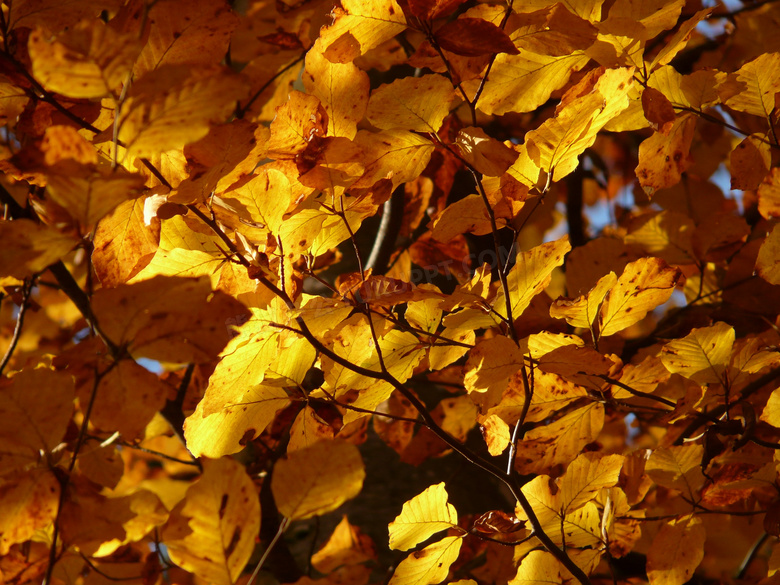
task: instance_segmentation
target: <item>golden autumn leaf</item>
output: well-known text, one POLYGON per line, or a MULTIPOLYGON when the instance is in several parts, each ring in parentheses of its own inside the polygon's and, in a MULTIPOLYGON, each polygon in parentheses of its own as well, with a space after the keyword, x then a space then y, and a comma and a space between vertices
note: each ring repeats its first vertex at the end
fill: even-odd
POLYGON ((271 487, 277 507, 282 515, 293 520, 299 520, 321 515, 336 509, 346 501, 356 496, 362 489, 365 473, 363 461, 359 451, 353 444, 338 440, 324 440, 316 443, 312 446, 289 453, 286 458, 276 464, 271 481, 271 487))
POLYGON ((135 356, 180 363, 213 359, 222 349, 229 339, 229 332, 225 325, 226 319, 245 313, 245 306, 220 291, 214 292, 205 276, 196 279, 158 276, 149 280, 98 291, 93 298, 93 309, 106 335, 114 342, 123 345, 135 356))
POLYGON ((518 153, 504 144, 488 136, 482 129, 474 127, 468 127, 461 130, 457 135, 455 143, 465 160, 484 175, 497 177, 504 174, 518 158, 518 153))
POLYGON ((780 229, 776 224, 760 247, 756 263, 756 269, 759 275, 765 280, 771 284, 780 284, 780 229))
POLYGON ((692 576, 704 557, 704 545, 706 538, 706 530, 699 518, 688 515, 664 524, 660 529, 653 541, 647 557, 647 571, 650 585, 669 585, 685 582, 692 576))
POLYGON ((730 166, 732 174, 731 189, 753 190, 758 189, 761 183, 769 171, 771 166, 770 146, 765 137, 758 135, 747 137, 735 147, 730 156, 730 166))
POLYGON ((601 488, 614 486, 618 481, 619 475, 625 458, 620 455, 610 455, 604 456, 598 453, 583 453, 569 465, 561 481, 560 487, 561 491, 560 496, 564 513, 577 509, 592 499, 601 488))
POLYGON ((633 70, 629 68, 623 69, 609 69, 599 78, 591 92, 567 103, 557 111, 555 117, 549 119, 536 129, 526 134, 526 141, 529 157, 544 171, 553 175, 555 180, 559 180, 573 171, 578 164, 578 156, 595 141, 597 133, 612 119, 628 106, 627 94, 633 83, 633 70))
POLYGON ((74 248, 76 241, 72 236, 60 232, 50 227, 38 224, 30 220, 21 219, 12 222, 8 221, 0 221, 0 239, 4 243, 0 250, 0 274, 24 278, 34 273, 43 271, 48 266, 58 261, 74 248))
POLYGON ((702 445, 691 445, 674 446, 667 449, 661 448, 653 451, 645 467, 646 473, 659 485, 682 492, 688 497, 694 497, 697 491, 705 481, 701 468, 701 463, 704 450, 702 445))
POLYGON ((448 501, 448 496, 444 483, 440 483, 431 486, 404 504, 402 511, 389 525, 390 543, 390 548, 396 550, 408 550, 427 540, 431 536, 443 530, 458 527, 458 518, 456 510, 448 501))
POLYGON ((509 585, 529 585, 558 584, 563 583, 561 572, 561 563, 549 553, 545 551, 530 551, 523 559, 518 567, 516 575, 509 581, 509 585))
POLYGON ((313 48, 308 51, 303 77, 304 86, 310 94, 318 98, 328 114, 328 135, 353 139, 357 132, 357 126, 364 115, 368 104, 370 87, 368 75, 352 63, 331 62, 322 53, 322 41, 318 41, 313 48))
POLYGON ((693 329, 688 335, 683 338, 672 341, 663 346, 661 356, 663 364, 670 372, 679 374, 701 384, 711 383, 725 384, 724 372, 727 368, 735 337, 735 332, 733 328, 725 323, 719 322, 709 327, 693 329))
POLYGON ((376 127, 385 130, 397 128, 420 132, 436 133, 449 111, 450 105, 454 97, 454 90, 449 80, 439 74, 431 74, 416 78, 404 78, 382 86, 373 91, 369 100, 366 115, 367 119, 376 127))
POLYGON ((557 470, 565 469, 578 455, 585 445, 594 441, 604 425, 604 408, 602 404, 594 403, 571 411, 558 420, 545 426, 539 426, 526 433, 524 438, 517 447, 515 469, 522 474, 552 474, 557 470))
POLYGON ((692 161, 689 153, 696 123, 695 117, 690 114, 685 114, 678 117, 666 135, 657 132, 641 144, 639 150, 639 163, 635 170, 640 183, 648 195, 652 195, 657 190, 673 186, 680 181, 682 173, 690 167, 692 161))
POLYGON ((734 109, 767 119, 775 107, 775 95, 780 89, 780 52, 763 54, 743 66, 720 87, 720 93, 726 105, 734 109))
POLYGON ((466 366, 466 372, 464 378, 464 384, 468 392, 501 392, 508 382, 509 378, 523 366, 523 355, 515 343, 506 337, 500 336, 481 341, 471 350, 466 366))
POLYGON ((163 153, 197 141, 208 134, 210 123, 225 121, 235 107, 235 102, 244 95, 246 88, 239 77, 217 69, 198 70, 194 72, 186 66, 167 66, 146 74, 132 86, 120 114, 118 138, 126 145, 128 156, 146 157, 163 153))
POLYGON ((18 473, 6 476, 0 487, 0 544, 0 555, 7 555, 12 545, 28 541, 37 531, 45 529, 56 517, 59 500, 60 486, 54 474, 48 469, 40 468, 24 473, 18 473))
POLYGON ((376 553, 374 545, 370 538, 366 535, 356 526, 351 525, 345 514, 325 544, 312 556, 312 564, 320 573, 327 574, 341 566, 348 565, 353 565, 376 559, 376 553))
POLYGON ((260 526, 260 509, 259 498, 253 483, 241 464, 229 459, 203 460, 204 475, 189 488, 185 497, 171 513, 170 517, 162 532, 162 537, 172 561, 186 570, 195 572, 215 585, 229 585, 235 583, 251 556, 260 526))
POLYGON ((73 412, 74 389, 71 376, 43 368, 21 371, 13 378, 3 380, 0 386, 0 459, 0 475, 45 463, 42 459, 48 458, 62 439, 73 412))
POLYGON ((601 337, 612 335, 643 319, 648 312, 669 299, 681 275, 681 271, 670 267, 662 260, 655 258, 644 258, 628 264, 612 289, 607 293, 601 306, 599 318, 599 329, 601 337))
POLYGON ((33 76, 48 90, 73 98, 102 98, 111 95, 126 79, 142 49, 135 35, 119 33, 99 19, 80 21, 76 26, 52 39, 42 29, 37 29, 30 34, 28 44, 33 76))
MULTIPOLYGON (((512 314, 514 318, 519 317, 530 304, 533 298, 543 290, 549 283, 551 274, 555 268, 563 264, 564 256, 572 249, 567 235, 558 240, 540 245, 519 254, 514 265, 507 276, 512 314)), ((506 318, 506 304, 503 291, 499 291, 493 304, 495 312, 506 318)))
POLYGON ((412 553, 399 563, 389 582, 389 585, 431 585, 439 583, 445 579, 453 562, 457 559, 463 542, 462 536, 448 536, 430 545, 419 551, 412 553))
POLYGON ((586 294, 575 299, 557 299, 550 308, 551 317, 565 319, 568 324, 574 327, 591 328, 599 312, 600 307, 605 297, 618 281, 614 271, 599 279, 598 283, 586 294))
POLYGON ((94 169, 84 168, 78 172, 50 174, 47 186, 47 193, 56 202, 67 210, 69 214, 83 226, 91 226, 126 201, 140 196, 145 181, 140 175, 128 173, 120 169, 110 170, 104 167, 98 167, 94 169))
POLYGON ((406 28, 406 19, 400 7, 395 0, 342 0, 341 7, 332 11, 335 19, 332 25, 322 31, 321 36, 325 58, 336 63, 348 63, 401 32, 406 28))

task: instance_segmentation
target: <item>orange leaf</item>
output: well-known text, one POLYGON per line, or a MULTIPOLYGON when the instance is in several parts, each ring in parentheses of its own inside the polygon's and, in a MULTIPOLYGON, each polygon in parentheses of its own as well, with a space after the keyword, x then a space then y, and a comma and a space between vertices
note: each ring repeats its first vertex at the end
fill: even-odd
POLYGON ((685 114, 676 119, 667 136, 657 131, 639 146, 639 163, 635 170, 640 183, 647 194, 651 195, 660 189, 673 186, 679 182, 683 172, 689 168, 693 162, 689 152, 693 138, 696 121, 695 115, 685 114))

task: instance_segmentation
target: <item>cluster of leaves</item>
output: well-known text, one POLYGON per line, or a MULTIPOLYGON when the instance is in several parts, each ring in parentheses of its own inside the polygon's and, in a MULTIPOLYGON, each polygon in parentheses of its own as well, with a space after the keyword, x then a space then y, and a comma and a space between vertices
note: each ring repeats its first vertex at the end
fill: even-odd
POLYGON ((330 585, 476 583, 648 582, 672 585, 698 578, 774 583, 780 579, 780 489, 776 453, 780 446, 780 154, 780 5, 767 0, 737 6, 687 0, 530 0, 522 2, 439 0, 253 0, 231 6, 224 0, 8 0, 0 13, 0 169, 0 285, 0 578, 4 583, 246 583, 253 581, 330 585), (376 527, 336 510, 369 488, 371 458, 400 469, 392 478, 403 489, 411 468, 442 458, 472 467, 485 487, 504 489, 503 507, 474 492, 468 514, 449 503, 454 474, 437 478, 407 502, 395 501, 388 542, 375 540, 376 527), (291 551, 290 527, 337 516, 307 553, 291 551))

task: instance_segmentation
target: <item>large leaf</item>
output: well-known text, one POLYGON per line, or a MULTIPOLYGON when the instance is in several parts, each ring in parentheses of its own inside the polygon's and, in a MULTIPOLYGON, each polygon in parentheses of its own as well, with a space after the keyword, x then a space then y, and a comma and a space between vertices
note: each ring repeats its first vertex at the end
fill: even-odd
POLYGON ((204 473, 202 477, 188 489, 185 498, 174 509, 162 533, 162 539, 173 562, 185 569, 216 585, 232 585, 238 578, 253 552, 260 525, 260 510, 259 497, 252 481, 247 474, 243 466, 229 458, 216 460, 203 460, 204 473))
POLYGON ((456 510, 448 501, 448 495, 443 482, 431 486, 404 504, 402 511, 389 526, 390 541, 389 548, 399 550, 407 550, 426 540, 434 534, 457 526, 458 519, 456 510))
POLYGON ((293 451, 275 465, 271 481, 271 487, 275 501, 280 513, 293 520, 300 520, 325 514, 337 508, 343 503, 357 495, 362 488, 365 472, 362 458, 357 448, 352 444, 337 440, 323 440, 310 447, 293 451))

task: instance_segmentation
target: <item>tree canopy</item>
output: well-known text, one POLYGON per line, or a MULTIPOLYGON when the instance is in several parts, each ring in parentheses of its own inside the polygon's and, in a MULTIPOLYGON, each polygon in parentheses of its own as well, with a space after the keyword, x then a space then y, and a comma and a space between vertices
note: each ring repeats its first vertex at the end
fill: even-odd
POLYGON ((74 584, 519 585, 565 583, 780 583, 780 334, 780 3, 770 0, 505 0, 189 0, 7 0, 0 11, 0 359, 0 583, 74 584))

